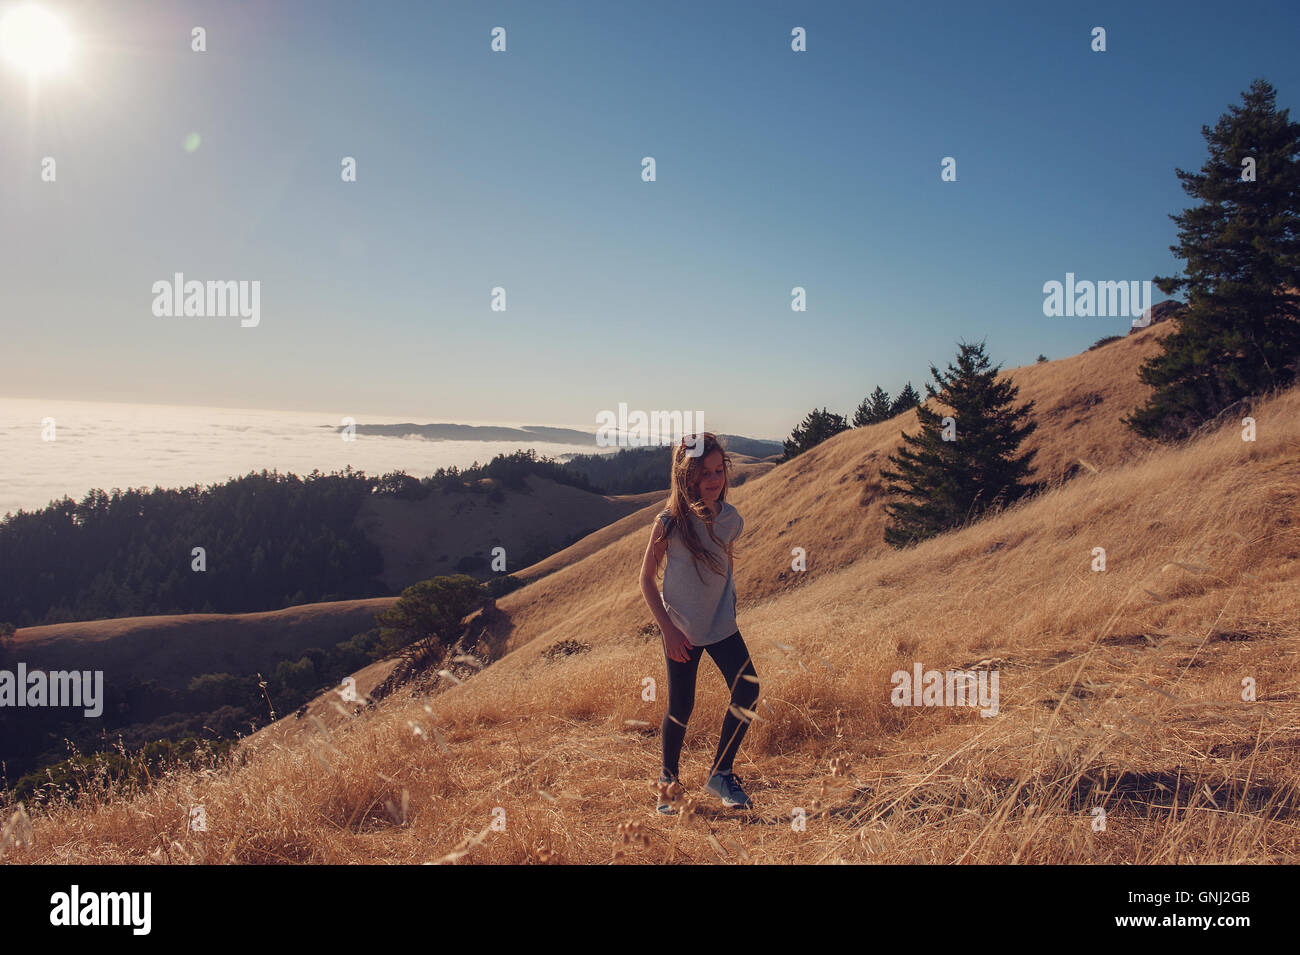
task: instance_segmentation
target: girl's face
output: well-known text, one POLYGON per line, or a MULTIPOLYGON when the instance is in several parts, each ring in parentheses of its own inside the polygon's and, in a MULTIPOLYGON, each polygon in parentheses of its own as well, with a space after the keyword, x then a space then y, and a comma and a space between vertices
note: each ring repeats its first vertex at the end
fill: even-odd
POLYGON ((722 451, 716 450, 702 459, 699 474, 699 487, 701 499, 710 504, 716 502, 725 485, 725 469, 722 451))

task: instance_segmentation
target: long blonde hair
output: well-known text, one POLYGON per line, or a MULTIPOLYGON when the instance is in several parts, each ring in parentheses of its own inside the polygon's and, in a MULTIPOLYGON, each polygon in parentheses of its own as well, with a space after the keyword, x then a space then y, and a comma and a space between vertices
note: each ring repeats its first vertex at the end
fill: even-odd
POLYGON ((675 528, 680 531, 682 541, 690 553, 700 579, 704 579, 699 567, 701 560, 708 563, 711 570, 721 576, 727 573, 726 568, 720 567, 716 553, 706 548, 699 539, 692 522, 684 518, 693 513, 703 521, 710 536, 727 554, 730 559, 734 556, 732 544, 722 542, 713 531, 713 516, 701 496, 699 487, 704 460, 717 450, 723 455, 724 483, 718 498, 719 505, 724 504, 730 481, 731 460, 725 449, 714 434, 708 432, 694 436, 694 441, 703 441, 703 452, 696 456, 688 455, 685 436, 673 450, 670 493, 667 509, 670 515, 669 534, 675 528))

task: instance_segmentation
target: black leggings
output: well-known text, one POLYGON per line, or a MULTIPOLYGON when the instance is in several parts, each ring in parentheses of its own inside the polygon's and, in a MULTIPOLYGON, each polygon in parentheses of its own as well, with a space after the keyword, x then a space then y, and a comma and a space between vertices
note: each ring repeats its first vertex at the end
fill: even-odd
MULTIPOLYGON (((739 631, 724 640, 703 647, 694 646, 688 651, 689 662, 674 661, 665 654, 669 683, 669 704, 661 728, 663 751, 663 768, 677 777, 681 750, 688 721, 694 706, 697 670, 703 651, 707 650, 721 671, 731 691, 730 701, 732 705, 752 710, 759 696, 759 683, 743 678, 744 673, 757 678, 749 652, 739 631)), ((710 774, 731 772, 733 761, 748 727, 749 719, 738 715, 728 708, 723 720, 720 740, 710 774)))

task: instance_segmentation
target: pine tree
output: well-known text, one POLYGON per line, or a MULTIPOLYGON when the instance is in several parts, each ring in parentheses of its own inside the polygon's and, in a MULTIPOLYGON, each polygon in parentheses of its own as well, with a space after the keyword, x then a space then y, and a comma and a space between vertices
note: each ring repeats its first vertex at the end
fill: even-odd
POLYGON ((894 417, 918 406, 921 402, 921 398, 909 381, 894 401, 891 407, 889 417, 894 417))
POLYGON ((1167 295, 1186 287, 1189 307, 1178 315, 1177 328, 1162 340, 1163 352, 1142 365, 1138 377, 1157 389, 1148 404, 1123 420, 1135 432, 1160 441, 1179 440, 1241 398, 1292 384, 1300 370, 1300 195, 1300 125, 1289 122, 1289 110, 1275 110, 1275 89, 1264 80, 1256 80, 1243 96, 1244 108, 1232 105, 1213 130, 1201 127, 1211 154, 1198 175, 1175 169, 1185 192, 1203 203, 1171 218, 1180 225, 1180 244, 1169 248, 1187 263, 1187 277, 1156 277, 1152 280, 1167 295), (1254 177, 1250 175, 1249 159, 1254 159, 1254 177))
POLYGON ((871 399, 867 396, 859 405, 855 411, 851 423, 853 427, 860 427, 867 424, 873 423, 871 419, 871 399))
POLYGON ((922 430, 916 435, 901 434, 905 443, 888 460, 897 470, 881 469, 882 477, 891 481, 886 491, 912 500, 886 504, 885 511, 894 523, 885 527, 885 542, 897 549, 961 525, 988 510, 1006 506, 1045 487, 1042 482, 1022 483, 1036 451, 1014 456, 1023 439, 1036 430, 1037 422, 1018 420, 1032 411, 1034 401, 1013 409, 1011 405, 1019 390, 1008 381, 997 381, 997 367, 991 369, 982 342, 974 346, 960 342, 956 368, 950 364, 946 376, 930 365, 939 390, 926 383, 928 397, 951 409, 954 427, 946 441, 944 416, 919 403, 916 407, 922 430))
POLYGON ((852 422, 854 427, 859 427, 884 421, 891 417, 891 402, 887 392, 878 386, 859 406, 852 422))
POLYGON ((396 602, 387 609, 376 614, 375 621, 383 627, 383 642, 386 649, 399 650, 411 658, 425 658, 454 642, 463 617, 480 606, 486 593, 477 580, 464 574, 438 576, 405 588, 396 602))
POLYGON ((850 426, 844 417, 838 414, 830 413, 824 407, 819 411, 815 409, 807 415, 802 424, 793 430, 790 439, 783 442, 784 453, 780 461, 787 461, 840 432, 848 430, 850 426))

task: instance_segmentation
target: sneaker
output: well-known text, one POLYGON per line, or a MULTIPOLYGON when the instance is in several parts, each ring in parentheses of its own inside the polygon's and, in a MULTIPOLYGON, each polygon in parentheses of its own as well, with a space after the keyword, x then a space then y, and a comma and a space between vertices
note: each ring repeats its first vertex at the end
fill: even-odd
POLYGON ((679 800, 684 790, 678 777, 662 769, 656 789, 658 796, 657 811, 662 814, 668 815, 677 814, 677 809, 672 803, 679 800))
POLYGON ((715 773, 709 780, 706 786, 708 791, 720 797, 725 807, 751 808, 751 802, 741 785, 741 779, 733 771, 724 773, 715 773))

